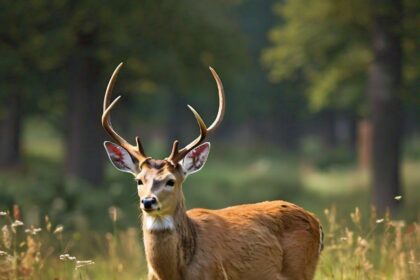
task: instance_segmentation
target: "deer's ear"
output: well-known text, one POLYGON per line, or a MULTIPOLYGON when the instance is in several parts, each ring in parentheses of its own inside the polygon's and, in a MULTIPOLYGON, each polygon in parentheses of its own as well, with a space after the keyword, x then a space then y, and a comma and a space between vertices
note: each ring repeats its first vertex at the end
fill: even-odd
POLYGON ((185 176, 192 174, 202 169, 208 157, 210 150, 210 143, 206 142, 197 147, 189 152, 184 158, 181 163, 184 173, 185 176))
POLYGON ((132 159, 130 155, 125 149, 118 145, 108 141, 105 141, 104 144, 105 149, 110 160, 114 167, 121 171, 130 173, 134 175, 138 172, 138 169, 132 159))

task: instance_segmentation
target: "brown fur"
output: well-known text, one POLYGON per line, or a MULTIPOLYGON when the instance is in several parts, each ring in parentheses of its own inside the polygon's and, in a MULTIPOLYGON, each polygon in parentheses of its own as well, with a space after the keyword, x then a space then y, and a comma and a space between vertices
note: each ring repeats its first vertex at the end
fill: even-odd
POLYGON ((300 280, 313 279, 319 256, 320 240, 320 226, 318 221, 312 214, 293 204, 283 201, 276 201, 236 206, 218 210, 194 209, 186 212, 182 190, 182 183, 184 179, 181 169, 168 163, 162 165, 150 160, 142 165, 142 171, 135 177, 142 180, 144 185, 138 189, 140 198, 153 194, 158 200, 162 209, 152 214, 144 213, 143 221, 147 215, 161 216, 170 215, 174 220, 174 230, 168 229, 159 231, 147 230, 143 222, 143 233, 150 280, 205 279, 295 279, 300 280), (173 190, 169 190, 155 182, 164 182, 168 178, 174 178, 176 183, 173 190))

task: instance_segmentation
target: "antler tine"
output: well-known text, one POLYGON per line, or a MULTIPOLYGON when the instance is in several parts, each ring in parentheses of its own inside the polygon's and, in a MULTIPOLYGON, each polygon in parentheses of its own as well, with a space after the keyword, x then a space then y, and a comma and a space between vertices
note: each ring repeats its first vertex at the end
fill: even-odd
POLYGON ((145 155, 144 149, 139 137, 137 136, 135 137, 137 146, 136 147, 137 149, 140 153, 142 155, 146 158, 146 153, 145 155))
POLYGON ((206 125, 201 117, 193 107, 189 105, 187 105, 190 110, 191 110, 195 117, 200 129, 200 135, 192 142, 188 145, 182 149, 181 148, 180 152, 187 151, 187 152, 195 147, 199 144, 204 140, 208 133, 208 130, 206 125))
POLYGON ((108 83, 105 93, 103 105, 103 111, 105 111, 109 105, 112 93, 116 80, 117 77, 123 65, 123 63, 120 63, 116 68, 113 73, 108 83))
POLYGON ((207 135, 215 130, 220 124, 223 118, 225 110, 225 98, 223 86, 220 78, 216 72, 212 67, 209 67, 210 71, 211 71, 213 76, 216 81, 218 89, 219 105, 218 112, 216 118, 208 129, 201 117, 191 105, 187 105, 194 115, 200 128, 200 135, 193 141, 181 150, 178 150, 178 141, 176 140, 173 145, 172 151, 170 155, 167 159, 173 164, 175 164, 183 158, 190 151, 196 147, 204 140, 207 135))
POLYGON ((216 72, 212 67, 209 67, 210 70, 216 82, 218 90, 219 104, 218 112, 216 118, 212 124, 208 127, 208 133, 210 133, 216 129, 219 126, 223 119, 225 111, 225 99, 224 90, 222 82, 220 78, 216 72))
POLYGON ((175 140, 172 147, 171 153, 167 159, 169 161, 174 165, 176 165, 174 161, 173 163, 173 160, 178 153, 179 152, 178 148, 179 142, 178 140, 175 140))
POLYGON ((114 107, 121 97, 122 96, 118 96, 115 100, 110 103, 112 93, 115 83, 117 77, 124 63, 120 63, 116 68, 113 73, 106 88, 103 105, 102 124, 104 128, 108 133, 115 141, 129 152, 132 156, 136 157, 139 161, 143 161, 147 158, 142 147, 142 146, 138 137, 136 137, 137 147, 130 144, 113 129, 110 118, 110 112, 114 107))
POLYGON ((193 141, 188 145, 179 151, 178 146, 179 143, 178 140, 175 140, 173 146, 171 153, 171 155, 166 159, 169 161, 174 165, 178 162, 191 150, 197 146, 204 140, 207 135, 208 130, 202 118, 201 117, 192 106, 188 105, 188 108, 191 110, 195 117, 199 126, 200 130, 200 135, 193 141))

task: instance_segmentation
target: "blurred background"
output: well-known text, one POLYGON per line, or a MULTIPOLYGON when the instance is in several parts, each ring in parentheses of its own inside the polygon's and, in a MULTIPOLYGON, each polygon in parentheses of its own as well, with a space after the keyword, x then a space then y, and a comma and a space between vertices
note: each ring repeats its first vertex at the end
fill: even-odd
POLYGON ((141 137, 147 153, 155 158, 164 158, 169 154, 172 141, 179 138, 183 145, 192 140, 198 132, 194 118, 185 105, 192 104, 209 125, 217 113, 217 88, 207 66, 215 67, 224 84, 226 93, 226 115, 221 127, 211 137, 212 151, 205 169, 188 179, 184 186, 188 207, 219 208, 235 204, 280 199, 289 200, 323 217, 322 210, 336 203, 338 212, 347 213, 356 207, 367 209, 374 204, 382 214, 386 207, 409 221, 419 221, 420 203, 420 23, 419 0, 372 1, 302 0, 205 0, 201 1, 187 0, 117 0, 101 1, 36 0, 32 1, 0 1, 0 209, 10 209, 18 204, 26 224, 42 225, 45 215, 73 230, 93 229, 106 232, 113 226, 107 211, 118 211, 120 228, 137 227, 139 214, 135 183, 129 175, 116 172, 107 159, 102 143, 109 139, 100 124, 104 91, 114 68, 121 62, 125 63, 114 90, 114 96, 123 95, 112 114, 114 128, 131 142, 137 135, 141 137))

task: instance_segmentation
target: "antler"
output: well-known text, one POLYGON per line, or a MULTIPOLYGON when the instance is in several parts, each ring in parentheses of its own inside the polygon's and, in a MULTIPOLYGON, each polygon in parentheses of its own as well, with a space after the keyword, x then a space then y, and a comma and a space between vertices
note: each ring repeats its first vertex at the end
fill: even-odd
POLYGON ((198 123, 200 130, 200 135, 188 145, 180 150, 178 149, 179 141, 177 140, 174 141, 172 149, 170 156, 166 159, 174 165, 175 165, 182 159, 193 149, 203 142, 207 135, 213 132, 220 124, 223 118, 225 110, 225 99, 223 86, 221 81, 218 75, 215 70, 211 66, 209 68, 217 84, 218 89, 219 105, 218 112, 216 118, 211 125, 207 128, 202 118, 201 117, 192 106, 188 105, 188 107, 192 112, 198 123))
POLYGON ((122 96, 118 96, 112 103, 110 101, 115 82, 118 75, 124 63, 120 63, 114 71, 110 79, 107 87, 105 93, 103 105, 102 125, 107 132, 118 144, 124 148, 134 157, 139 160, 140 163, 149 158, 145 154, 139 137, 136 137, 136 147, 130 144, 116 132, 113 130, 110 119, 110 112, 121 97, 122 96))

